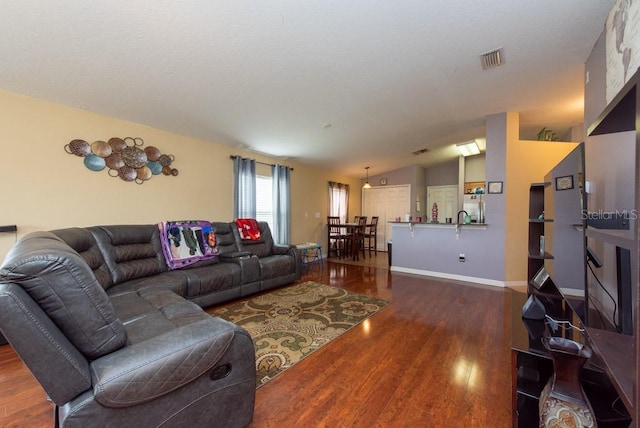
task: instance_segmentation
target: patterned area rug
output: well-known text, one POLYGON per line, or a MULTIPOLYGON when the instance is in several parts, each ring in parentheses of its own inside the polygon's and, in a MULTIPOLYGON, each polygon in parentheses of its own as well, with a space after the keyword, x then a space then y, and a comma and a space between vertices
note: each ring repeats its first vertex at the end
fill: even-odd
POLYGON ((310 354, 352 328, 390 303, 384 300, 354 293, 341 289, 314 282, 306 282, 301 284, 274 290, 273 292, 214 309, 215 315, 235 323, 246 329, 253 339, 256 352, 257 389, 310 354))

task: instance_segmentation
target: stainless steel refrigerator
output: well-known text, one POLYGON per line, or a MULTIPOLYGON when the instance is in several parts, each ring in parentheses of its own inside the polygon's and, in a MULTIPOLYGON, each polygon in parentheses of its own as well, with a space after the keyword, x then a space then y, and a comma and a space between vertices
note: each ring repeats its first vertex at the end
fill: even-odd
POLYGON ((484 212, 484 205, 483 194, 465 194, 463 197, 463 209, 470 216, 473 223, 485 223, 484 212))

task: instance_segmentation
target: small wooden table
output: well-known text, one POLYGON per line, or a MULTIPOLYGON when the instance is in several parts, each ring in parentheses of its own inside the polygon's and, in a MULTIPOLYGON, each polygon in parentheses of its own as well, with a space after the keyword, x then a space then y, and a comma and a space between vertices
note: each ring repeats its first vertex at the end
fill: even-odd
POLYGON ((297 244, 295 245, 301 252, 303 271, 306 273, 313 265, 317 264, 320 268, 320 270, 323 270, 323 262, 322 249, 321 244, 312 242, 308 242, 303 244, 297 244))

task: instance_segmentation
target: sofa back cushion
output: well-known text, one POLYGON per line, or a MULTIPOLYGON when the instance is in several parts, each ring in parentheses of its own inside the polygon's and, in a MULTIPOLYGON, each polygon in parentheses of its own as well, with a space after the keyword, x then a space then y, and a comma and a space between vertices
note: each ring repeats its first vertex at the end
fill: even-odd
POLYGON ((226 222, 211 222, 216 235, 217 247, 219 254, 228 254, 233 253, 239 251, 233 232, 233 228, 235 228, 235 224, 226 222))
POLYGON ((234 229, 234 235, 240 251, 247 251, 259 257, 265 257, 273 255, 273 240, 268 223, 260 221, 258 224, 260 232, 260 239, 256 240, 248 240, 242 239, 235 222, 229 223, 234 229))
POLYGON ((24 237, 10 250, 0 270, 0 279, 19 284, 53 321, 81 353, 88 359, 94 359, 112 352, 125 345, 127 338, 126 332, 103 288, 97 280, 92 270, 82 257, 59 237, 50 232, 35 232, 24 237))
POLYGON ((88 228, 94 237, 102 253, 109 270, 114 285, 133 279, 150 276, 167 271, 166 264, 163 257, 158 228, 154 223, 149 225, 133 225, 97 226, 88 228))
POLYGON ((113 283, 109 269, 101 252, 93 236, 89 230, 85 228, 69 228, 51 231, 58 236, 72 248, 82 257, 92 270, 98 281, 105 290, 111 287, 113 283))

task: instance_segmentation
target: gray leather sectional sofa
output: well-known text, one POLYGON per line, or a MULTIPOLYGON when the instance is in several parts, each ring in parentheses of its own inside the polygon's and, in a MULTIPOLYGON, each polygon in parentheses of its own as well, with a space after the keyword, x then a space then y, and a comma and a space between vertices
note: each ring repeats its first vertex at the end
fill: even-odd
POLYGON ((302 262, 295 247, 274 245, 267 223, 259 223, 262 239, 248 243, 241 240, 234 223, 213 223, 220 256, 176 270, 167 270, 156 225, 99 226, 32 233, 19 240, 9 253, 0 269, 0 329, 56 405, 55 425, 67 427, 143 427, 210 426, 243 427, 252 421, 255 392, 255 356, 252 340, 244 330, 224 320, 207 314, 202 308, 293 282, 300 278, 302 262))

